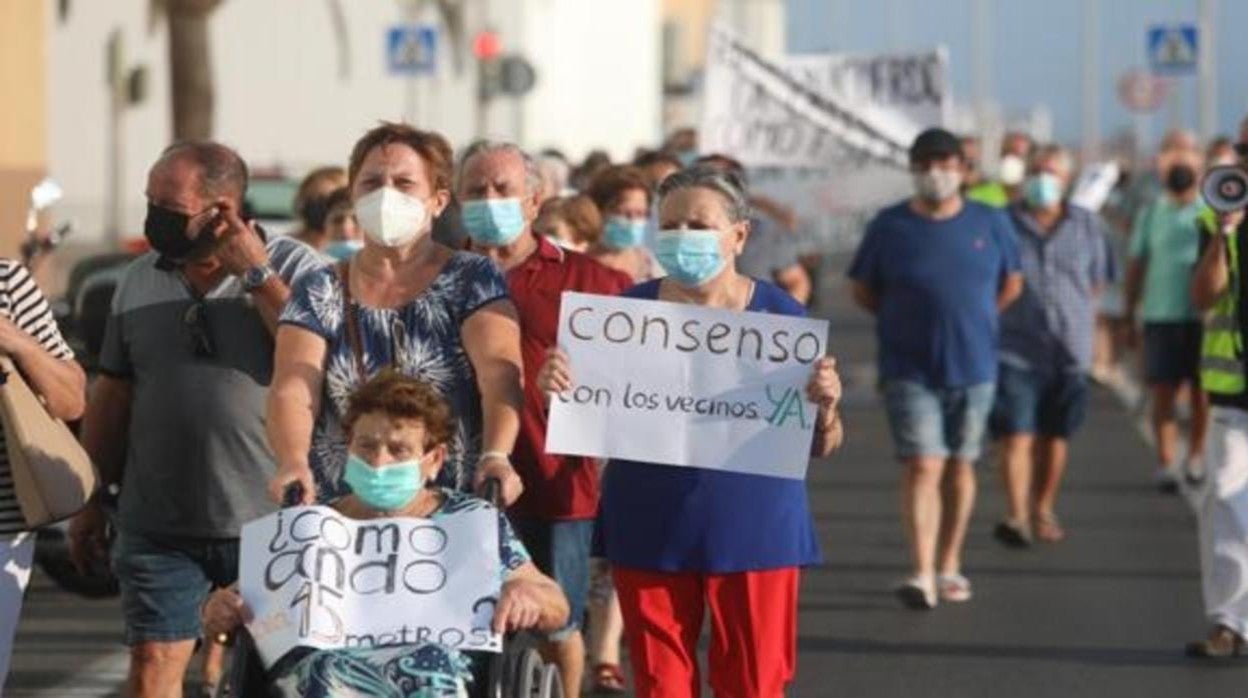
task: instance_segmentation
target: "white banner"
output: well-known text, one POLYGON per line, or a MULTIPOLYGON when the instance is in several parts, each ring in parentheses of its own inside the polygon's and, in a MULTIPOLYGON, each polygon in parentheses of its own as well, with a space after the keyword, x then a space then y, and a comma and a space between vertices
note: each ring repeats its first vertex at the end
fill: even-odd
POLYGON ((326 506, 287 508, 243 526, 240 553, 240 593, 255 617, 247 626, 267 667, 296 646, 323 648, 366 647, 429 641, 464 650, 501 651, 501 637, 490 628, 501 584, 497 511, 490 507, 456 513, 433 519, 393 518, 362 521, 348 518, 326 506))
POLYGON ((822 251, 856 246, 863 216, 910 194, 907 151, 913 138, 924 128, 946 124, 951 107, 948 53, 942 48, 919 52, 871 55, 826 54, 789 56, 774 64, 757 56, 720 26, 711 32, 704 82, 699 148, 702 153, 726 153, 748 166, 751 190, 791 207, 797 214, 804 251, 822 251))
POLYGON ((827 321, 705 308, 683 304, 565 292, 562 297, 558 342, 569 355, 575 388, 552 398, 546 446, 550 452, 622 459, 800 479, 805 477, 817 408, 804 397, 814 361, 826 354, 827 321))
POLYGON ((866 159, 893 168, 906 168, 909 143, 923 128, 944 124, 951 103, 948 94, 948 58, 943 48, 919 53, 861 56, 838 54, 790 56, 775 64, 758 56, 720 26, 711 31, 703 87, 703 106, 698 149, 705 153, 728 153, 749 167, 826 167, 866 159))

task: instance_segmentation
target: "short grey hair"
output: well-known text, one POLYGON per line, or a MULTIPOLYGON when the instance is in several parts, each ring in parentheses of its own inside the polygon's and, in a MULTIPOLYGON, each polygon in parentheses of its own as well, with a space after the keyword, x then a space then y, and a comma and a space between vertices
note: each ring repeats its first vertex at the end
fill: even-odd
POLYGON ((1030 168, 1034 171, 1043 163, 1053 160, 1057 161, 1059 167, 1070 177, 1074 171, 1074 160, 1070 151, 1061 145, 1055 144, 1045 144, 1034 149, 1030 161, 1030 168))
POLYGON ((197 170, 199 177, 199 195, 206 199, 210 199, 221 196, 230 198, 241 204, 249 185, 249 173, 246 163, 234 149, 216 142, 203 140, 185 140, 173 143, 162 151, 155 168, 178 159, 189 161, 197 170))
POLYGON ((547 155, 539 157, 537 163, 539 171, 542 175, 543 183, 551 186, 557 194, 567 189, 571 171, 569 164, 561 158, 547 155))
POLYGON ((725 210, 733 223, 749 220, 751 211, 746 190, 740 178, 734 174, 716 166, 703 164, 693 166, 670 175, 660 186, 658 192, 660 203, 668 196, 678 191, 696 188, 702 188, 719 194, 725 200, 725 210))
POLYGON ((497 153, 505 153, 517 156, 522 161, 525 172, 526 194, 530 195, 540 192, 543 186, 543 177, 535 159, 515 143, 483 139, 471 143, 463 152, 460 158, 455 177, 455 186, 456 194, 460 193, 463 174, 467 164, 473 157, 497 153))

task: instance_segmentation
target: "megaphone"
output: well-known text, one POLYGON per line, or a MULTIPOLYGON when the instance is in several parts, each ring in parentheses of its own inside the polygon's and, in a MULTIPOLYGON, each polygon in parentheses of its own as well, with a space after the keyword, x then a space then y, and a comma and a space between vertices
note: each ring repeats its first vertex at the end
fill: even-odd
POLYGON ((1215 211, 1221 213, 1228 213, 1244 209, 1248 204, 1248 172, 1235 165, 1224 165, 1210 168, 1205 175, 1201 184, 1201 194, 1208 205, 1215 211))

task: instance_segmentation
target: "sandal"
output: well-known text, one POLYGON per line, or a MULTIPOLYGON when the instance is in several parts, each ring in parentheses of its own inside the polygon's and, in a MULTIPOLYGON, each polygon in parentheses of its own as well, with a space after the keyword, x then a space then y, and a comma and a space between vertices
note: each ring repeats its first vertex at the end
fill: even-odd
POLYGON ((895 587, 894 592, 904 606, 913 610, 930 610, 936 607, 938 599, 937 591, 932 576, 917 575, 905 580, 895 587))
POLYGON ((1034 535, 1038 540, 1049 543, 1056 543, 1062 541, 1066 536, 1066 532, 1062 527, 1059 520, 1055 514, 1050 513, 1036 513, 1034 523, 1034 535))
POLYGON ((1009 520, 998 522, 992 533, 996 539, 1007 547, 1016 548, 1029 548, 1032 543, 1032 533, 1025 524, 1009 520))
POLYGON ((594 678, 590 693, 602 695, 607 694, 615 695, 624 693, 626 688, 625 678, 618 664, 601 663, 593 666, 594 678))
POLYGON ((952 574, 942 574, 937 576, 937 586, 939 597, 942 601, 957 603, 968 602, 972 597, 972 589, 969 580, 959 572, 952 574))
POLYGON ((1185 654, 1189 657, 1207 659, 1229 659, 1248 655, 1248 646, 1246 646, 1245 639, 1225 626, 1217 626, 1206 639, 1187 644, 1185 654))

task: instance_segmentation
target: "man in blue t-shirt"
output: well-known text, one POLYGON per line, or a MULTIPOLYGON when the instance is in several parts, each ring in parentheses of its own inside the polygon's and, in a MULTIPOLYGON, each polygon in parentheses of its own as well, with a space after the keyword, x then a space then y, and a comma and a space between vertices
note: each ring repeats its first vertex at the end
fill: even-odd
POLYGON ((941 128, 921 132, 909 150, 916 196, 881 211, 869 225, 849 272, 856 302, 877 316, 880 376, 897 457, 905 466, 903 481, 903 524, 909 539, 913 574, 896 589, 901 601, 911 608, 934 608, 938 598, 954 602, 970 600, 972 587, 961 573, 961 552, 975 497, 974 461, 979 457, 987 419, 993 403, 997 366, 997 326, 999 312, 1020 295, 1023 282, 1012 224, 1003 212, 964 199, 959 192, 966 164, 958 138, 941 128))

